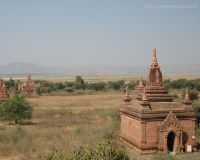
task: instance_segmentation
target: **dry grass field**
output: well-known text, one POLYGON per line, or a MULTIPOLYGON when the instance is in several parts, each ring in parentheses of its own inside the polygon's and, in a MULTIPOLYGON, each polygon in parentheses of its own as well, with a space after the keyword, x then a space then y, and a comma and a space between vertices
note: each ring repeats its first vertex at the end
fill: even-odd
MULTIPOLYGON (((56 149, 68 152, 70 152, 82 145, 87 146, 85 145, 93 146, 100 142, 105 138, 110 138, 115 133, 114 139, 118 140, 116 128, 113 124, 112 116, 118 109, 122 102, 123 94, 120 92, 99 92, 98 94, 92 95, 55 96, 43 96, 36 98, 28 98, 28 100, 34 109, 32 123, 32 125, 20 125, 22 126, 9 125, 8 122, 0 122, 0 160, 31 160, 38 159, 40 155, 45 155, 56 149)), ((148 160, 154 160, 165 159, 160 155, 148 155, 142 156, 138 155, 133 152, 128 150, 128 153, 133 160, 137 160, 141 159, 148 160)), ((199 158, 200 153, 178 155, 178 159, 189 159, 194 160, 199 158)))
POLYGON ((0 129, 0 159, 37 159, 39 155, 43 155, 48 153, 56 149, 58 149, 69 152, 73 150, 81 145, 94 145, 102 140, 107 137, 112 136, 113 132, 112 119, 112 115, 119 107, 123 95, 120 93, 100 93, 96 95, 68 96, 42 96, 38 98, 29 98, 28 100, 34 108, 33 117, 32 122, 35 124, 29 125, 24 125, 20 127, 21 131, 17 130, 15 125, 8 125, 8 122, 1 122, 0 129))
MULTIPOLYGON (((110 91, 105 92, 93 92, 89 95, 62 95, 40 96, 33 98, 27 98, 34 110, 32 119, 33 125, 24 125, 18 126, 11 124, 8 122, 0 122, 0 160, 31 160, 38 159, 40 155, 45 155, 57 149, 67 152, 71 152, 78 147, 82 145, 86 145, 93 146, 100 142, 105 138, 111 138, 118 141, 118 131, 114 125, 113 120, 113 116, 117 111, 122 103, 123 95, 121 91, 110 91), (115 136, 113 137, 113 132, 115 136)), ((109 81, 115 81, 123 79, 129 81, 136 79, 139 77, 129 76, 83 76, 83 79, 88 82, 109 81)), ((140 156, 131 151, 127 150, 128 153, 132 159, 137 160, 141 159, 148 160, 154 160, 165 159, 160 155, 154 155, 140 156)), ((43 79, 55 82, 73 81, 76 76, 70 76, 68 77, 49 77, 45 78, 33 77, 35 79, 43 79)), ((189 159, 194 160, 200 160, 200 153, 193 153, 191 154, 182 154, 177 156, 177 159, 185 160, 189 159)), ((200 78, 194 76, 183 77, 189 79, 200 78)), ((174 79, 180 78, 180 76, 174 76, 174 79)), ((132 97, 135 94, 131 93, 132 97)), ((168 79, 168 76, 164 77, 168 79)))

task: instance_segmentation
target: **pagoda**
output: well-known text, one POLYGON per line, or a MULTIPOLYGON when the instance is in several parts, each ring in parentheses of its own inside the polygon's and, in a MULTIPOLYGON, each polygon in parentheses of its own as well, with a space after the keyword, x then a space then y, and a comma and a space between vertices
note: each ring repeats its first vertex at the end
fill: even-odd
POLYGON ((30 73, 29 73, 27 77, 27 79, 24 83, 20 84, 19 83, 18 90, 20 91, 27 94, 31 94, 39 87, 41 86, 37 84, 32 80, 32 77, 30 73))
POLYGON ((130 95, 126 92, 124 100, 126 102, 121 105, 120 110, 120 117, 121 121, 120 128, 120 139, 124 145, 134 149, 141 154, 163 153, 172 152, 191 152, 194 146, 195 134, 195 113, 192 107, 191 101, 188 93, 188 89, 186 89, 185 97, 182 103, 173 101, 173 98, 163 86, 163 79, 161 70, 157 60, 156 53, 156 49, 153 49, 153 54, 149 72, 147 79, 147 83, 139 93, 138 97, 132 100, 131 99, 130 95))
POLYGON ((141 92, 144 88, 144 83, 142 77, 141 77, 138 84, 135 86, 135 90, 141 92))
POLYGON ((9 99, 9 94, 7 89, 4 83, 3 79, 0 79, 0 101, 5 101, 9 99))

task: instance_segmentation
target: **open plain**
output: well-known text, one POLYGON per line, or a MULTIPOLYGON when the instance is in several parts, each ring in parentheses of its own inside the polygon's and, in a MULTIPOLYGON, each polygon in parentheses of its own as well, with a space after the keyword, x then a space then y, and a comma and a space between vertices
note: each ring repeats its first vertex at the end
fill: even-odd
MULTIPOLYGON (((31 125, 23 125, 17 126, 7 121, 5 122, 0 122, 0 160, 18 160, 39 159, 42 155, 46 155, 55 150, 60 150, 66 152, 71 152, 80 146, 94 146, 105 139, 110 139, 119 143, 119 123, 116 117, 119 107, 123 102, 123 91, 108 91, 104 92, 93 92, 92 94, 59 96, 58 95, 40 96, 33 98, 27 98, 34 110, 31 125)), ((127 150, 131 160, 132 159, 142 159, 146 160, 161 159, 168 159, 168 155, 148 155, 142 156, 137 154, 133 151, 127 150)), ((200 153, 192 153, 190 154, 183 154, 177 155, 177 159, 185 159, 198 160, 200 153)), ((136 96, 132 90, 130 94, 132 98, 136 96)))

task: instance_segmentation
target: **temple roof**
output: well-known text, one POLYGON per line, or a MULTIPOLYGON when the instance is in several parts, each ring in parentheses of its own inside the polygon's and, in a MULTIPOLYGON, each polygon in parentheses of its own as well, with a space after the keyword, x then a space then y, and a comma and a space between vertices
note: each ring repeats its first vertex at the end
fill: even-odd
MULTIPOLYGON (((154 48, 153 50, 152 59, 148 76, 147 80, 146 89, 146 93, 147 99, 151 102, 169 102, 173 101, 173 98, 164 87, 163 84, 162 72, 161 72, 156 55, 156 49, 154 48)), ((142 100, 142 94, 141 92, 138 98, 140 100, 142 100)))
MULTIPOLYGON (((128 115, 143 119, 160 118, 166 117, 169 113, 171 111, 173 111, 177 116, 181 117, 185 116, 186 117, 193 116, 194 118, 195 114, 195 113, 192 107, 188 92, 188 90, 186 87, 185 97, 183 103, 173 101, 173 98, 164 87, 163 83, 162 74, 161 70, 160 69, 156 55, 156 49, 153 49, 153 53, 149 74, 147 80, 146 86, 142 86, 141 80, 135 90, 139 91, 139 96, 131 101, 127 101, 130 103, 124 103, 120 109, 120 111, 128 115)), ((129 98, 128 100, 130 100, 129 94, 126 93, 125 96, 126 99, 129 98)))
MULTIPOLYGON (((150 107, 152 111, 165 110, 178 110, 183 109, 183 105, 182 103, 174 102, 158 102, 160 103, 156 102, 148 102, 150 103, 150 107)), ((142 111, 143 107, 141 104, 141 101, 136 99, 137 100, 134 100, 131 102, 131 106, 129 106, 130 108, 135 109, 141 109, 142 111)))

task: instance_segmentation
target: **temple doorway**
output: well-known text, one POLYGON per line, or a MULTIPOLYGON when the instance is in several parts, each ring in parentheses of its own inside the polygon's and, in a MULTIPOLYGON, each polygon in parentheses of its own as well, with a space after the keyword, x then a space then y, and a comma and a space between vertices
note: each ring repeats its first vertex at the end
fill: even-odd
POLYGON ((174 151, 174 147, 175 137, 176 136, 174 132, 170 132, 167 137, 167 147, 169 152, 173 152, 174 151))

